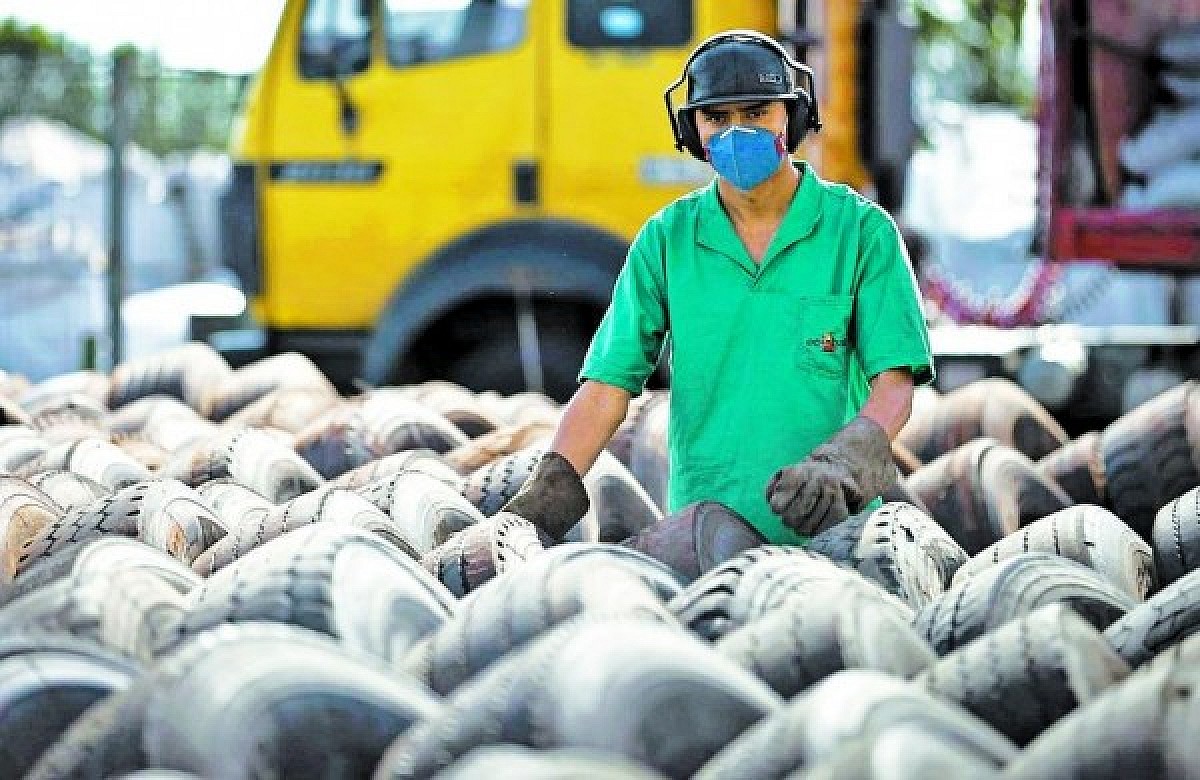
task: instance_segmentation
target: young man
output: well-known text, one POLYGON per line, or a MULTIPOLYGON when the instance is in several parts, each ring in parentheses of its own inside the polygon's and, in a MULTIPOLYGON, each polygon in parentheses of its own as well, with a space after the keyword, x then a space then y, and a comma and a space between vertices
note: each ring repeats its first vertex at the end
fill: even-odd
POLYGON ((773 543, 796 544, 868 507, 896 476, 889 444, 909 417, 914 384, 933 379, 928 337, 913 274, 896 226, 885 212, 847 187, 822 181, 810 165, 789 158, 807 132, 821 128, 811 91, 812 73, 766 35, 738 30, 714 36, 697 48, 665 98, 678 147, 714 165, 715 182, 674 202, 648 220, 635 239, 579 376, 583 384, 567 405, 550 448, 525 486, 506 508, 545 527, 568 529, 588 508, 581 480, 624 418, 630 398, 643 390, 669 336, 672 342, 669 435, 669 512, 703 499, 721 502, 741 515, 773 543), (687 78, 688 102, 674 113, 669 95, 687 78), (797 81, 797 73, 807 76, 808 92, 797 81))

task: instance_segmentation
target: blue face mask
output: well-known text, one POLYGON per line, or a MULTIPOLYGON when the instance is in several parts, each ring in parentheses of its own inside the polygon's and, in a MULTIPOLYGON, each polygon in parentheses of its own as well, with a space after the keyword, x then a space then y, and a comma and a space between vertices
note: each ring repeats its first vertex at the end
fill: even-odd
POLYGON ((749 191, 763 182, 775 173, 786 154, 781 138, 767 129, 732 126, 712 136, 707 147, 709 160, 718 174, 740 190, 749 191))

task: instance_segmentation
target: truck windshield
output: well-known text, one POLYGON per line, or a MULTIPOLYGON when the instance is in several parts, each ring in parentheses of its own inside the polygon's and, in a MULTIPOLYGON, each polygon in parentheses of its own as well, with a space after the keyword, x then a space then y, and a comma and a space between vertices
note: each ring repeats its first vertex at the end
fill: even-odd
POLYGON ((385 26, 388 58, 391 64, 398 67, 441 61, 510 49, 516 46, 524 39, 529 0, 385 0, 385 26))

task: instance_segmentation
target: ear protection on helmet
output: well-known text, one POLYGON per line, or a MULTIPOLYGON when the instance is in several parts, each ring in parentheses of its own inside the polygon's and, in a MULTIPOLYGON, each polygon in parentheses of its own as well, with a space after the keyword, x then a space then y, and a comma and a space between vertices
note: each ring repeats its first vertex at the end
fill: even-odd
POLYGON ((700 55, 718 46, 732 42, 743 42, 763 47, 778 56, 783 67, 801 75, 807 80, 807 89, 800 85, 793 75, 783 91, 766 83, 757 93, 731 97, 731 100, 761 98, 784 101, 788 108, 788 124, 785 142, 789 152, 794 152, 809 132, 819 132, 822 126, 816 101, 814 75, 811 68, 794 60, 778 42, 768 36, 753 30, 733 30, 714 35, 702 42, 692 53, 684 65, 680 77, 665 90, 664 99, 677 150, 686 150, 699 160, 707 160, 707 155, 700 138, 694 112, 698 106, 712 104, 714 100, 698 100, 694 98, 677 110, 673 105, 672 94, 689 78, 692 65, 700 55))

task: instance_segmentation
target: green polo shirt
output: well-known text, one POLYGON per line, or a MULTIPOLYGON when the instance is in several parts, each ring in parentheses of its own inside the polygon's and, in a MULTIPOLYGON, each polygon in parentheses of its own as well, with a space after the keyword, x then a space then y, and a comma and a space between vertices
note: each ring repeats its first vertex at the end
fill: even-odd
POLYGON ((804 544, 807 539, 787 529, 767 505, 765 487, 776 470, 801 460, 858 413, 869 394, 869 378, 890 368, 909 367, 918 385, 934 378, 927 330, 913 273, 896 226, 883 210, 844 185, 824 182, 804 163, 801 184, 760 265, 752 261, 719 200, 716 182, 675 201, 648 220, 634 241, 614 289, 612 301, 594 337, 580 373, 580 380, 591 379, 641 394, 668 340, 671 345, 668 512, 699 500, 718 500, 741 514, 773 543, 804 544))

